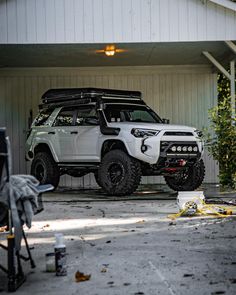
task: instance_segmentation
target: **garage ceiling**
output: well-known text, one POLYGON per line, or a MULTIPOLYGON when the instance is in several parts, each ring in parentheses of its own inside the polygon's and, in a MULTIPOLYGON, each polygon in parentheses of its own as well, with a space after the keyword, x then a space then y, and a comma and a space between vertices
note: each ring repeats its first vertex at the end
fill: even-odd
POLYGON ((107 44, 54 44, 48 45, 44 44, 38 45, 0 45, 0 68, 11 67, 79 67, 114 66, 170 65, 209 64, 209 61, 202 55, 202 51, 209 51, 220 63, 227 64, 233 58, 233 54, 224 42, 216 42, 182 42, 160 43, 128 43, 116 44, 116 47, 126 50, 124 52, 118 53, 111 57, 107 57, 104 53, 98 53, 95 51, 104 49, 107 44))

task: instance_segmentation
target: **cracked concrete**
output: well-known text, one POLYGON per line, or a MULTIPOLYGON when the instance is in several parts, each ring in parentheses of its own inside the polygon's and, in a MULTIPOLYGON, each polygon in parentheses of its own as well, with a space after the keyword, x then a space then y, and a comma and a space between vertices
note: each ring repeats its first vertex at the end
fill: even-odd
MULTIPOLYGON (((173 222, 167 216, 178 211, 176 204, 176 195, 164 187, 159 186, 151 189, 144 188, 130 197, 114 198, 106 196, 99 190, 77 191, 59 191, 44 196, 44 211, 35 216, 32 228, 27 231, 29 243, 34 247, 33 254, 37 267, 32 271, 24 262, 24 268, 27 275, 27 281, 17 290, 17 294, 52 294, 125 295, 166 295, 197 294, 236 294, 236 239, 235 234, 236 220, 234 216, 222 219, 205 217, 181 218, 173 222), (45 254, 53 251, 54 237, 55 232, 61 232, 65 235, 67 250, 67 264, 68 274, 64 277, 56 277, 54 273, 45 273, 45 254), (75 283, 75 274, 78 270, 86 274, 91 274, 90 280, 79 283, 75 283)), ((207 186, 204 193, 209 197, 236 198, 235 193, 227 194, 220 194, 217 188, 207 186)), ((1 272, 0 278, 3 285, 4 276, 1 272)), ((1 252, 0 259, 4 258, 1 252)))

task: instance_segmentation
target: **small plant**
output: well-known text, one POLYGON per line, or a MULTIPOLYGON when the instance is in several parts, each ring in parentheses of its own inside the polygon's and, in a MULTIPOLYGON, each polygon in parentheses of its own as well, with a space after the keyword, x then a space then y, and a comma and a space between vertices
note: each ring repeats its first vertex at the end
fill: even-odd
POLYGON ((210 127, 207 131, 207 143, 208 149, 213 158, 218 161, 220 170, 219 176, 220 184, 224 187, 236 188, 236 119, 232 117, 232 110, 229 92, 229 86, 225 80, 221 76, 218 80, 219 101, 218 105, 213 108, 209 110, 209 116, 211 123, 210 127))

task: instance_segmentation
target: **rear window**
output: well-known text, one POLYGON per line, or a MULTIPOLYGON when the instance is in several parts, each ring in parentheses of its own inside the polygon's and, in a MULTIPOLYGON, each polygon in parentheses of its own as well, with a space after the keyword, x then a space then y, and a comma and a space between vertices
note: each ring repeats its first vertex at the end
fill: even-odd
POLYGON ((47 120, 50 116, 52 112, 52 110, 41 110, 35 119, 33 123, 34 126, 44 126, 47 120))

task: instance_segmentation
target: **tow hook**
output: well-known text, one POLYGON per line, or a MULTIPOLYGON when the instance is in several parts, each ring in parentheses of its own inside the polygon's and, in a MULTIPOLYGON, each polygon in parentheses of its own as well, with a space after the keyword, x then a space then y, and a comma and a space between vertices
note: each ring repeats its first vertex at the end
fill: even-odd
POLYGON ((186 165, 187 161, 183 159, 181 159, 178 161, 178 165, 182 167, 184 167, 186 165))

